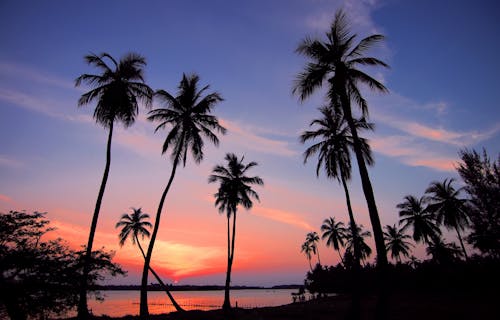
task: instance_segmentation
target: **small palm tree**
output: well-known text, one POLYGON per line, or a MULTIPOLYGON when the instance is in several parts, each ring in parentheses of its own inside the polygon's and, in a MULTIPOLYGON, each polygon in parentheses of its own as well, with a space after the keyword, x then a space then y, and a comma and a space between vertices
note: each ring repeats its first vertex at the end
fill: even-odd
POLYGON ((342 264, 344 263, 342 256, 340 252, 340 247, 344 247, 344 241, 346 234, 346 229, 343 222, 336 222, 334 216, 324 220, 321 227, 322 235, 322 239, 325 240, 326 238, 326 245, 333 247, 337 251, 342 264))
POLYGON ((440 236, 441 232, 437 224, 435 215, 427 209, 426 203, 427 201, 425 197, 418 199, 411 195, 407 195, 404 199, 405 201, 397 205, 397 208, 400 209, 399 213, 400 219, 399 224, 403 224, 402 230, 404 231, 411 227, 413 228, 413 240, 429 244, 433 239, 440 236))
POLYGON ((436 237, 429 243, 426 249, 426 253, 432 257, 432 261, 438 264, 446 264, 451 263, 456 260, 460 256, 461 252, 460 248, 454 243, 448 243, 444 241, 441 237, 436 237))
MULTIPOLYGON (((150 236, 149 229, 153 226, 148 220, 150 215, 142 212, 142 208, 137 209, 132 207, 133 213, 131 214, 124 213, 114 228, 121 228, 119 236, 119 243, 122 247, 130 236, 132 244, 137 244, 144 259, 147 258, 139 240, 139 235, 143 239, 150 236)), ((172 296, 168 288, 151 266, 149 270, 150 270, 162 287, 173 304, 177 311, 184 311, 172 296)))
POLYGON ((356 235, 354 237, 350 229, 347 229, 346 236, 346 254, 352 257, 354 256, 354 246, 358 245, 360 252, 360 259, 363 263, 371 255, 372 251, 371 249, 365 241, 365 238, 371 237, 371 232, 363 230, 363 225, 357 225, 356 235))
POLYGON ((203 150, 204 144, 203 138, 207 138, 217 147, 220 141, 214 131, 225 134, 226 129, 220 125, 217 118, 210 114, 215 106, 224 99, 216 92, 203 96, 204 92, 209 89, 208 85, 199 89, 199 75, 183 75, 178 88, 178 93, 175 97, 164 90, 159 90, 154 94, 166 107, 155 109, 149 112, 148 120, 160 122, 155 131, 169 127, 170 130, 163 144, 162 155, 171 149, 172 168, 168 182, 161 196, 151 237, 146 256, 141 283, 140 316, 145 319, 148 315, 147 292, 148 272, 154 246, 160 223, 161 215, 166 197, 170 189, 179 163, 185 167, 189 151, 191 153, 196 163, 200 163, 204 156, 203 150))
POLYGON ((398 228, 396 225, 391 226, 387 224, 385 227, 386 231, 384 232, 384 236, 386 243, 387 252, 391 252, 391 257, 395 259, 397 263, 401 263, 401 254, 405 257, 409 257, 409 251, 411 246, 413 246, 407 239, 411 238, 409 235, 405 234, 403 230, 398 228))
POLYGON ((469 223, 465 205, 466 201, 465 199, 460 199, 459 196, 462 188, 456 189, 452 186, 454 179, 446 179, 442 182, 432 182, 425 192, 429 197, 429 204, 428 209, 437 215, 437 221, 449 229, 455 229, 465 258, 468 258, 467 254, 460 231, 465 229, 469 223))
POLYGON ((85 56, 85 62, 98 68, 102 72, 98 74, 83 74, 76 79, 75 87, 85 83, 92 87, 90 91, 83 94, 78 101, 78 106, 84 106, 96 101, 96 105, 93 116, 96 122, 108 130, 108 136, 106 154, 106 162, 104 172, 96 202, 85 253, 83 274, 78 309, 78 318, 83 319, 88 318, 87 295, 87 286, 92 248, 102 201, 110 169, 112 136, 115 122, 121 122, 126 128, 134 124, 138 111, 138 102, 141 101, 150 107, 153 91, 144 82, 143 70, 146 64, 145 58, 135 53, 126 54, 119 62, 106 52, 99 55, 93 54, 85 56))
POLYGON ((302 251, 305 255, 308 261, 310 267, 311 273, 313 270, 311 262, 311 261, 313 249, 309 241, 306 240, 301 246, 301 253, 302 251))
POLYGON ((303 101, 310 96, 325 83, 328 85, 328 97, 332 105, 336 105, 340 107, 350 129, 353 139, 353 146, 357 161, 361 180, 367 204, 374 235, 377 251, 377 263, 382 267, 387 265, 387 259, 382 229, 371 183, 363 154, 361 142, 357 132, 355 121, 352 115, 351 101, 355 102, 366 116, 368 112, 368 106, 359 89, 359 84, 365 84, 371 89, 387 93, 387 88, 380 82, 357 68, 361 66, 379 66, 388 67, 385 63, 377 58, 365 56, 366 51, 385 38, 381 35, 377 34, 366 37, 356 44, 354 42, 356 36, 351 33, 346 14, 339 9, 324 40, 305 38, 299 45, 296 52, 310 59, 302 72, 298 74, 293 90, 299 97, 303 101))
POLYGON ((308 241, 311 245, 314 254, 317 254, 318 258, 318 264, 321 265, 319 250, 318 245, 320 239, 318 234, 316 233, 318 232, 309 232, 306 236, 306 241, 308 241))
POLYGON ((230 299, 230 286, 232 265, 234 260, 235 242, 237 207, 241 205, 247 210, 252 208, 253 204, 251 197, 259 201, 259 195, 252 189, 251 185, 264 185, 263 181, 259 176, 250 177, 246 176, 247 172, 258 164, 254 161, 244 165, 244 156, 239 159, 235 154, 229 153, 224 157, 228 166, 219 165, 215 166, 208 180, 208 183, 219 182, 220 184, 218 191, 215 195, 216 200, 214 205, 218 207, 220 213, 225 213, 227 218, 228 246, 228 263, 227 268, 223 309, 227 310, 231 308, 230 299), (232 237, 230 230, 230 218, 233 217, 232 232, 232 237))

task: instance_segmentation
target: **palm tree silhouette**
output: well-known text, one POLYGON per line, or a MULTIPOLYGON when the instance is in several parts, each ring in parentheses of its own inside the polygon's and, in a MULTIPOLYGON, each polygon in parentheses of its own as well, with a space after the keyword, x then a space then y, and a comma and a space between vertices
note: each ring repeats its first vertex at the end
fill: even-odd
POLYGON ((84 82, 93 88, 81 96, 78 102, 78 106, 83 106, 95 101, 97 102, 93 116, 96 122, 109 130, 106 152, 106 162, 103 176, 97 198, 85 253, 83 274, 78 309, 78 318, 83 319, 88 318, 87 295, 87 286, 92 248, 102 201, 109 173, 111 158, 111 145, 114 125, 115 121, 122 122, 126 129, 134 123, 138 112, 138 102, 143 101, 146 106, 150 106, 153 92, 144 82, 143 69, 146 64, 145 58, 135 53, 129 53, 122 57, 119 62, 106 52, 99 55, 93 54, 85 56, 85 62, 98 68, 102 74, 83 74, 75 80, 75 86, 79 86, 84 82))
POLYGON ((357 245, 360 251, 360 259, 363 263, 371 254, 373 252, 364 239, 370 237, 371 237, 371 232, 363 230, 363 225, 358 225, 355 236, 354 236, 350 229, 347 229, 346 236, 346 250, 345 254, 349 255, 354 257, 354 247, 357 245))
POLYGON ((313 247, 312 249, 311 244, 307 239, 301 246, 301 252, 303 252, 305 254, 309 264, 311 272, 313 271, 312 265, 311 262, 312 255, 311 254, 313 251, 313 247))
POLYGON ((322 234, 322 239, 325 240, 326 238, 326 245, 333 247, 337 251, 342 264, 344 264, 343 258, 340 252, 340 247, 344 247, 344 239, 346 235, 346 229, 343 222, 336 222, 334 217, 329 217, 323 221, 321 228, 322 234))
POLYGON ((438 264, 445 264, 450 263, 456 260, 460 256, 461 252, 460 248, 454 243, 449 243, 445 242, 442 238, 438 236, 431 241, 426 249, 426 253, 432 257, 432 261, 438 264))
POLYGON ((234 259, 235 243, 236 224, 237 206, 242 205, 246 210, 251 209, 253 205, 252 198, 260 201, 257 193, 252 189, 251 185, 264 185, 263 181, 259 176, 250 177, 246 176, 248 170, 258 165, 255 161, 244 165, 244 156, 239 159, 235 154, 229 153, 224 157, 227 163, 226 167, 222 165, 216 165, 213 169, 208 181, 210 183, 219 182, 220 184, 218 191, 215 195, 215 206, 217 206, 220 213, 226 213, 227 220, 228 260, 225 287, 225 294, 224 298, 223 309, 227 310, 231 308, 230 299, 230 292, 231 270, 234 259), (230 218, 233 217, 232 236, 230 230, 230 218))
POLYGON ((176 173, 177 165, 182 164, 185 168, 188 152, 191 153, 196 163, 200 163, 204 156, 203 150, 204 144, 203 137, 208 138, 216 147, 220 143, 216 134, 211 131, 214 130, 225 135, 226 129, 219 124, 217 117, 210 114, 217 103, 224 101, 218 92, 214 92, 203 96, 204 92, 209 89, 208 85, 200 89, 198 86, 200 77, 196 74, 188 75, 183 74, 178 89, 177 96, 173 96, 165 90, 159 90, 154 94, 166 107, 155 109, 149 112, 148 120, 160 122, 154 132, 167 127, 171 127, 162 147, 162 155, 171 149, 171 159, 173 163, 169 179, 160 199, 152 235, 147 251, 141 283, 140 316, 145 319, 148 315, 147 294, 148 271, 154 246, 160 223, 161 215, 164 203, 176 173))
POLYGON ((306 236, 306 241, 310 243, 312 249, 314 254, 317 254, 318 258, 318 264, 321 265, 319 250, 318 246, 319 240, 320 239, 317 233, 315 232, 308 232, 306 236))
POLYGON ((395 259, 397 263, 401 263, 401 254, 405 257, 409 257, 409 253, 410 247, 413 246, 407 239, 411 238, 410 236, 404 233, 404 230, 400 229, 395 225, 391 226, 389 224, 385 226, 386 231, 384 232, 384 236, 386 243, 387 252, 391 252, 391 257, 395 259))
POLYGON ((376 43, 384 39, 382 35, 371 35, 361 40, 358 44, 354 46, 355 35, 351 34, 345 13, 339 9, 329 30, 326 34, 326 41, 306 37, 299 45, 296 52, 310 59, 303 72, 298 75, 292 92, 298 94, 301 101, 309 97, 315 91, 322 86, 324 82, 328 82, 328 96, 333 105, 339 106, 349 126, 353 139, 353 144, 365 197, 373 230, 377 252, 377 262, 382 268, 387 265, 387 259, 383 235, 373 190, 366 165, 362 150, 362 145, 356 129, 355 121, 352 115, 351 100, 359 105, 364 115, 368 115, 368 107, 367 102, 362 96, 357 84, 366 84, 369 88, 383 92, 387 92, 386 86, 355 67, 364 65, 388 67, 384 62, 376 58, 363 56, 365 52, 376 43))
POLYGON ((452 185, 455 179, 446 179, 442 182, 433 181, 425 191, 429 198, 430 203, 428 207, 429 210, 436 214, 437 221, 442 224, 447 228, 456 230, 458 239, 460 243, 465 259, 468 259, 467 253, 459 230, 464 230, 469 221, 465 207, 466 199, 460 199, 459 195, 462 189, 463 188, 455 189, 452 185))
MULTIPOLYGON (((119 234, 119 243, 122 247, 130 236, 132 244, 137 244, 144 259, 146 259, 146 255, 139 240, 139 234, 142 238, 151 236, 149 230, 153 225, 147 220, 150 218, 149 214, 142 212, 142 208, 137 209, 132 207, 133 213, 131 214, 124 213, 115 227, 116 228, 122 227, 119 234)), ((150 265, 149 269, 163 288, 173 305, 177 311, 184 311, 175 300, 171 294, 166 284, 162 280, 159 276, 150 265)))
MULTIPOLYGON (((313 131, 307 131, 301 134, 300 139, 301 143, 318 138, 322 140, 307 148, 304 154, 304 163, 315 153, 319 154, 316 170, 318 177, 321 166, 324 167, 327 177, 334 178, 341 182, 344 189, 349 217, 351 232, 354 233, 357 229, 352 209, 347 182, 351 177, 351 159, 350 152, 353 148, 353 138, 350 133, 350 129, 341 112, 335 112, 333 107, 324 107, 319 109, 323 118, 313 120, 309 125, 318 127, 313 131)), ((360 138, 363 156, 367 164, 373 164, 373 160, 370 147, 364 138, 360 138)), ((355 125, 358 130, 369 129, 373 129, 373 125, 363 119, 355 121, 355 125)), ((354 247, 354 262, 357 269, 359 266, 359 251, 354 247)))
POLYGON ((410 194, 404 197, 404 202, 398 204, 396 208, 400 209, 399 214, 400 218, 399 224, 403 224, 402 230, 404 231, 410 227, 413 227, 413 240, 429 244, 434 239, 441 235, 441 232, 437 224, 435 215, 427 209, 426 203, 427 201, 425 197, 418 199, 410 194))

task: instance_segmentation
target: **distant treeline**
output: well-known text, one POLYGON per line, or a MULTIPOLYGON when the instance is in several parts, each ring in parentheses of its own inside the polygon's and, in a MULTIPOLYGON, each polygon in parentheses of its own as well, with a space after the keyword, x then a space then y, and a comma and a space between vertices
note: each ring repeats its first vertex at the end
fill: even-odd
MULTIPOLYGON (((168 285, 169 291, 207 291, 224 290, 224 286, 216 285, 168 285)), ((292 284, 294 285, 279 285, 270 287, 256 286, 232 286, 230 290, 237 290, 258 289, 262 290, 283 289, 298 289, 304 285, 292 284)), ((122 291, 129 290, 140 290, 140 285, 97 285, 91 287, 91 290, 113 290, 122 291)), ((159 284, 148 285, 148 291, 162 291, 164 290, 159 284)))

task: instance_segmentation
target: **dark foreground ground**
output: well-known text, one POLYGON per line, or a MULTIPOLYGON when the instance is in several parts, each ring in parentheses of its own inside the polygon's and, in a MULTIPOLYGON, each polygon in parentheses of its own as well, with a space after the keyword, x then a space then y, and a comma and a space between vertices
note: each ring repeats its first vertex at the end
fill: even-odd
MULTIPOLYGON (((384 318, 388 320, 395 319, 415 320, 420 319, 426 320, 439 319, 470 319, 474 320, 487 319, 500 319, 500 294, 450 293, 431 294, 417 293, 394 293, 389 296, 386 316, 384 318)), ((182 313, 173 313, 161 315, 152 315, 149 319, 182 320, 204 320, 227 319, 250 320, 277 320, 300 319, 320 320, 325 319, 333 320, 340 319, 348 319, 352 301, 348 295, 326 298, 301 303, 297 303, 276 307, 271 307, 248 309, 233 309, 230 314, 225 314, 222 310, 204 311, 190 311, 182 313)), ((360 319, 374 319, 377 299, 375 296, 363 296, 361 302, 360 319)), ((130 320, 137 320, 139 316, 129 316, 115 319, 130 320)), ((96 319, 111 319, 108 317, 96 317, 96 319)))

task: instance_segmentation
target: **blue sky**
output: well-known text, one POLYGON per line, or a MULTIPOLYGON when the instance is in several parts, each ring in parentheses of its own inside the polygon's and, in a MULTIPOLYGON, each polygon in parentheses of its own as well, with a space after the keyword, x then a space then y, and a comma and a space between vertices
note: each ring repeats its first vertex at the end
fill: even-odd
MULTIPOLYGON (((213 207, 214 186, 206 183, 211 167, 221 162, 226 152, 235 152, 260 163, 254 172, 265 180, 267 186, 258 190, 263 201, 250 212, 240 214, 235 283, 301 282, 308 263, 298 250, 305 234, 311 227, 318 231, 322 220, 332 215, 347 222, 342 190, 336 182, 314 177, 314 163, 303 166, 298 136, 318 113, 316 108, 324 102, 320 91, 303 104, 291 94, 293 80, 306 61, 293 51, 304 36, 323 36, 337 9, 343 5, 360 37, 375 33, 386 34, 386 41, 370 53, 390 63, 391 69, 367 70, 388 87, 391 94, 382 95, 365 92, 376 131, 369 135, 377 164, 370 172, 383 225, 397 222, 396 204, 407 194, 421 195, 431 181, 457 176, 453 169, 460 148, 487 149, 491 155, 498 154, 500 144, 499 83, 495 76, 500 73, 499 51, 500 9, 496 1, 357 1, 278 1, 1 1, 0 7, 0 210, 47 210, 51 219, 57 222, 62 235, 77 234, 76 243, 85 238, 104 164, 106 132, 91 121, 92 106, 77 109, 77 100, 86 88, 73 88, 74 79, 81 74, 96 71, 84 63, 83 56, 89 53, 107 52, 116 57, 130 51, 138 52, 147 58, 146 81, 154 89, 175 90, 183 72, 200 74, 202 84, 209 84, 226 99, 214 110, 230 131, 217 149, 210 146, 200 167, 191 162, 177 177, 160 233, 165 252, 156 261, 164 267, 166 276, 188 282, 222 282, 224 259, 218 262, 224 250, 224 220, 213 207), (184 260, 183 252, 200 256, 198 269, 174 262, 184 260)), ((117 251, 117 259, 129 266, 130 276, 124 282, 133 282, 140 263, 126 260, 126 255, 138 254, 130 247, 118 248, 113 223, 131 206, 142 206, 146 212, 154 212, 170 168, 169 158, 159 156, 164 133, 153 134, 153 125, 144 120, 144 111, 136 124, 128 130, 118 129, 115 135, 110 179, 104 201, 96 242, 117 251)), ((355 170, 351 187, 356 216, 368 228, 369 222, 358 176, 355 170)), ((331 264, 337 259, 330 249, 323 248, 325 260, 331 264)), ((416 255, 425 257, 420 248, 416 255)), ((456 241, 451 233, 447 240, 456 241)))

